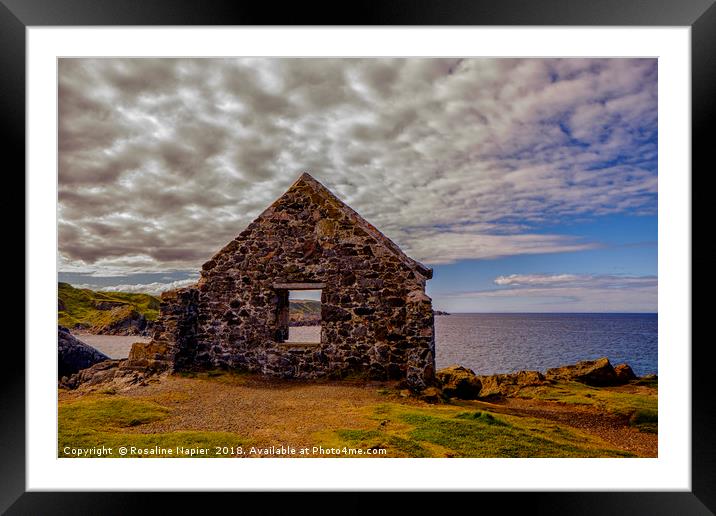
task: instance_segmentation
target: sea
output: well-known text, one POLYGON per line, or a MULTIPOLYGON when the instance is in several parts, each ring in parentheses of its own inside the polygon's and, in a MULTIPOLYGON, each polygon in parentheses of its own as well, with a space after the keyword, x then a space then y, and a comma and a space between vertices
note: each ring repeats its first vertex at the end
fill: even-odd
MULTIPOLYGON (((436 352, 436 365, 438 369, 453 364, 465 366, 482 375, 529 370, 544 371, 549 368, 607 356, 612 364, 628 363, 637 375, 658 374, 658 314, 598 313, 511 313, 481 314, 456 314, 435 316, 436 352)), ((113 358, 127 358, 132 342, 147 341, 147 338, 103 335, 78 335, 78 338, 113 358)), ((291 327, 290 341, 316 341, 320 327, 291 327)))
POLYGON ((436 365, 438 369, 453 364, 459 364, 485 375, 526 370, 544 371, 549 368, 607 356, 613 365, 628 363, 637 375, 658 374, 658 314, 608 313, 505 313, 493 314, 481 313, 476 314, 456 314, 435 316, 436 351, 436 365))
POLYGON ((74 335, 81 341, 93 347, 106 355, 112 359, 123 359, 128 357, 132 344, 136 342, 149 342, 151 338, 140 336, 127 336, 105 335, 98 335, 82 333, 78 333, 74 335))

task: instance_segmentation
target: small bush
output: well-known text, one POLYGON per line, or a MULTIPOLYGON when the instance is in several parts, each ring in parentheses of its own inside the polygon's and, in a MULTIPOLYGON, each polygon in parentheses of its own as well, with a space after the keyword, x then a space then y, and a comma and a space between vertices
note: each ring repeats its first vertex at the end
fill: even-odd
POLYGON ((635 410, 629 420, 630 425, 639 429, 640 431, 650 433, 657 433, 658 429, 658 414, 656 411, 645 409, 635 410))
POLYGON ((459 419, 472 420, 478 420, 488 424, 495 425, 505 425, 505 423, 497 419, 492 415, 486 412, 477 411, 475 412, 465 412, 457 414, 455 417, 459 419))

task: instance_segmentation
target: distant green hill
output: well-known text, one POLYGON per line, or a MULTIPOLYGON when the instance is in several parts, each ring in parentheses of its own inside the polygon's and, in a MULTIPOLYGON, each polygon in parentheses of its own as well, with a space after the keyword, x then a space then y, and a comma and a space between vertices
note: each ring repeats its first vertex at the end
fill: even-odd
POLYGON ((321 317, 321 305, 320 301, 312 300, 307 300, 295 299, 290 301, 290 306, 289 310, 290 322, 293 325, 320 325, 321 317))
POLYGON ((78 289, 67 283, 58 282, 58 323, 70 329, 83 329, 98 333, 121 334, 135 334, 144 330, 146 323, 155 321, 159 313, 160 300, 156 297, 148 294, 138 293, 104 292, 87 289, 78 289))
POLYGON ((321 302, 314 300, 307 300, 295 299, 290 301, 290 312, 295 313, 309 315, 316 315, 320 316, 321 310, 321 302))

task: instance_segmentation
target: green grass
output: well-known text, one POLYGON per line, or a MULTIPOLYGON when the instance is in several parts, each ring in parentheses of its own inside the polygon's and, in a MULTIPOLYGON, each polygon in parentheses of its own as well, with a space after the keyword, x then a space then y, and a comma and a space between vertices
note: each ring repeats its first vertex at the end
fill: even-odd
POLYGON ((397 435, 391 435, 375 430, 357 430, 343 429, 336 432, 339 438, 348 446, 352 448, 365 449, 372 448, 386 448, 391 456, 395 456, 419 458, 432 456, 429 450, 415 441, 401 437, 397 435))
POLYGON ((494 415, 486 411, 465 411, 463 406, 444 406, 425 409, 394 403, 385 403, 374 407, 372 419, 380 422, 377 428, 360 430, 342 429, 325 438, 327 444, 338 447, 344 446, 366 448, 377 446, 387 448, 389 457, 498 457, 502 458, 519 457, 634 457, 632 454, 611 448, 598 438, 542 420, 501 414, 494 415))
POLYGON ((639 409, 632 414, 629 420, 630 425, 639 429, 640 431, 650 433, 658 433, 658 415, 656 411, 650 410, 639 409))
POLYGON ((89 328, 105 326, 129 316, 134 312, 144 315, 148 321, 155 321, 159 315, 160 299, 152 295, 139 293, 103 292, 75 288, 69 284, 60 282, 58 286, 58 324, 71 329, 77 327, 89 328), (97 307, 103 305, 114 309, 100 309, 97 307))
POLYGON ((202 457, 210 457, 227 456, 217 452, 216 447, 237 446, 244 446, 246 441, 235 434, 225 432, 185 431, 158 433, 141 433, 141 426, 170 417, 171 409, 151 401, 118 397, 104 395, 63 403, 59 406, 58 423, 58 457, 72 457, 72 449, 89 449, 101 447, 111 448, 111 452, 104 455, 110 457, 122 457, 119 450, 123 446, 131 450, 125 457, 168 457, 173 456, 186 457, 190 455, 177 453, 177 448, 194 449, 200 448, 208 450, 202 457), (172 449, 173 453, 150 453, 155 446, 162 448, 162 452, 167 449, 172 449), (131 447, 135 447, 132 453, 131 447))
POLYGON ((500 420, 495 418, 494 416, 487 412, 475 411, 477 412, 462 412, 454 416, 459 419, 474 420, 479 420, 487 424, 492 425, 505 426, 505 423, 500 420))
POLYGON ((70 427, 93 428, 98 428, 115 430, 147 423, 163 419, 168 416, 170 409, 153 402, 123 398, 105 398, 101 397, 85 399, 61 406, 59 411, 60 419, 70 427))
POLYGON ((658 412, 658 397, 656 388, 640 392, 625 392, 622 388, 592 387, 576 382, 564 382, 551 385, 528 387, 521 389, 517 396, 522 398, 561 402, 561 403, 591 406, 605 412, 629 417, 637 411, 658 412))

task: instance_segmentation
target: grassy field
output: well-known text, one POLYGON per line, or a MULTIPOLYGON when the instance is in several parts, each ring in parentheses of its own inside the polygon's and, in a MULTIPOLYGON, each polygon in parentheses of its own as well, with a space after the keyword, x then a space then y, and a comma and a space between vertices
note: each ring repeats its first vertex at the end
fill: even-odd
POLYGON ((59 457, 67 456, 66 448, 112 447, 111 456, 118 456, 119 446, 133 446, 146 452, 135 456, 163 456, 145 448, 206 448, 206 456, 239 456, 278 456, 272 447, 284 446, 295 451, 290 456, 325 456, 321 449, 339 450, 330 456, 434 457, 619 457, 656 456, 656 389, 652 386, 636 386, 632 388, 592 388, 572 383, 559 384, 522 393, 520 398, 497 404, 478 401, 461 401, 432 405, 404 395, 391 384, 356 382, 307 382, 271 380, 244 374, 216 372, 166 377, 160 381, 123 392, 107 389, 87 393, 59 391, 59 457), (572 424, 574 418, 586 424, 572 424))
POLYGON ((343 429, 323 436, 325 444, 337 447, 364 448, 387 448, 393 457, 576 457, 630 457, 634 454, 612 448, 607 444, 586 434, 535 418, 493 414, 488 410, 467 410, 463 407, 448 406, 419 408, 390 403, 374 406, 367 416, 379 423, 376 430, 361 430, 343 429))
MULTIPOLYGON (((67 456, 62 452, 66 447, 87 449, 99 446, 109 447, 113 450, 105 456, 112 457, 120 457, 119 447, 124 446, 145 449, 157 446, 176 449, 177 446, 188 448, 208 448, 213 451, 215 446, 223 446, 228 442, 237 444, 241 442, 236 435, 224 432, 181 431, 148 434, 132 432, 132 429, 137 429, 148 423, 166 418, 171 413, 170 409, 155 402, 129 399, 113 396, 107 397, 107 393, 63 405, 60 410, 59 441, 60 456, 67 456)), ((166 452, 151 455, 158 457, 170 457, 166 452)), ((206 456, 216 456, 215 452, 206 456)))
POLYGON ((560 384, 523 388, 518 395, 521 398, 562 403, 594 408, 599 411, 629 418, 629 424, 643 431, 656 433, 658 424, 658 399, 656 382, 630 384, 624 387, 607 389, 592 387, 576 382, 565 382, 560 384))
POLYGON ((135 312, 144 315, 148 321, 155 321, 159 314, 160 301, 157 297, 147 294, 137 293, 103 292, 75 288, 69 284, 60 282, 58 286, 58 324, 71 329, 78 327, 90 329, 102 327, 123 319, 135 312))

